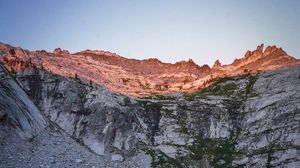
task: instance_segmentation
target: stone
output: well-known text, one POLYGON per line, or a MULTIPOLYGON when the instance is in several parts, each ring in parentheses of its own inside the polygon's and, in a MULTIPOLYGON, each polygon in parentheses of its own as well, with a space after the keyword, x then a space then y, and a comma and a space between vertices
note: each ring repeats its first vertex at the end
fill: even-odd
POLYGON ((54 49, 53 54, 60 55, 69 55, 70 54, 68 50, 63 50, 59 48, 55 48, 57 49, 54 49))
POLYGON ((122 155, 118 154, 113 154, 111 157, 112 162, 113 161, 117 161, 122 162, 124 159, 122 155))
POLYGON ((4 121, 7 115, 5 112, 6 111, 0 110, 0 121, 4 121))
POLYGON ((81 159, 76 159, 75 162, 78 163, 82 163, 84 161, 81 159))
POLYGON ((53 52, 53 53, 58 55, 59 54, 63 51, 59 48, 55 48, 53 52))

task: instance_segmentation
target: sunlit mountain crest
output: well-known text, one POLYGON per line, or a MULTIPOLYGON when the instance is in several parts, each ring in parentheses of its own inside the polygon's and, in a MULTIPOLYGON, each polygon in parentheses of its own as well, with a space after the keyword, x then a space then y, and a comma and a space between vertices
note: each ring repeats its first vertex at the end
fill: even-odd
POLYGON ((68 77, 77 78, 88 83, 91 82, 104 86, 112 91, 121 93, 126 95, 139 96, 180 92, 191 92, 200 90, 208 86, 218 79, 227 76, 234 76, 249 73, 258 73, 264 71, 277 69, 300 64, 300 61, 289 55, 281 48, 274 46, 268 46, 265 50, 263 44, 259 45, 255 50, 246 52, 244 57, 236 59, 230 64, 224 66, 217 59, 212 68, 205 64, 201 66, 196 64, 193 60, 181 61, 174 64, 161 62, 159 59, 153 58, 142 60, 124 58, 118 54, 107 51, 95 50, 86 50, 75 53, 70 53, 66 50, 58 48, 52 53, 44 51, 31 51, 25 50, 19 47, 13 47, 9 45, 1 43, 0 45, 1 55, 0 59, 10 71, 16 71, 33 68, 42 69, 57 74, 68 77))

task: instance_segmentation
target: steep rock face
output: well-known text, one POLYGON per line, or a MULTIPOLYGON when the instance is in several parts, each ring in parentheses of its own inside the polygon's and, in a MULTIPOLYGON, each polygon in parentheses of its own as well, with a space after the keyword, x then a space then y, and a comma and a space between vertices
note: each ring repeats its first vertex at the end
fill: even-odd
POLYGON ((170 157, 175 158, 181 163, 186 166, 190 165, 206 167, 237 167, 241 166, 250 167, 298 167, 300 164, 299 149, 300 129, 299 125, 300 105, 300 77, 299 79, 300 66, 279 71, 264 73, 258 76, 244 76, 233 78, 224 79, 201 92, 197 93, 173 96, 161 96, 153 97, 152 101, 161 104, 161 118, 159 122, 159 128, 154 137, 154 148, 165 153, 170 157))
POLYGON ((107 90, 92 83, 87 84, 83 83, 76 79, 70 79, 48 73, 44 71, 40 71, 32 69, 17 73, 17 78, 20 82, 25 90, 31 98, 50 120, 56 123, 70 135, 80 140, 98 154, 103 155, 112 147, 114 147, 120 150, 127 149, 127 150, 135 143, 135 139, 133 133, 136 124, 135 113, 138 109, 133 100, 129 98, 117 94, 113 94, 107 91, 107 90))
POLYGON ((17 79, 31 98, 46 115, 72 136, 80 140, 95 152, 101 155, 112 153, 122 153, 125 159, 130 157, 130 151, 144 151, 152 157, 152 166, 197 167, 229 167, 248 166, 263 167, 267 166, 284 167, 299 167, 299 143, 300 135, 299 130, 300 98, 299 91, 300 81, 299 76, 300 66, 273 72, 264 73, 258 76, 247 75, 231 78, 224 78, 201 92, 182 94, 164 95, 140 98, 131 98, 118 94, 114 94, 92 83, 84 83, 77 79, 70 79, 37 70, 28 70, 17 73, 17 79))
POLYGON ((241 132, 237 139, 237 148, 244 152, 235 162, 242 165, 260 167, 268 166, 287 167, 298 167, 300 164, 300 153, 299 149, 300 141, 300 129, 299 125, 300 117, 300 67, 291 69, 279 71, 280 72, 272 72, 261 75, 256 82, 253 89, 255 95, 247 100, 245 103, 243 121, 242 119, 241 132))
POLYGON ((39 132, 46 126, 46 122, 38 109, 18 84, 15 79, 11 77, 4 67, 0 63, 0 121, 1 125, 4 124, 4 126, 9 127, 16 131, 22 138, 26 139, 31 138, 39 132))

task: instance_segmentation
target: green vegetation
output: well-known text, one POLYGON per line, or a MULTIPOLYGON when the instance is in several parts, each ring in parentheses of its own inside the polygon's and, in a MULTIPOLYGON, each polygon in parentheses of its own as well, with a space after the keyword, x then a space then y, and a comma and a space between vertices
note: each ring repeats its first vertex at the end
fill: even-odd
POLYGON ((189 150, 190 149, 192 153, 191 158, 193 160, 200 160, 206 157, 212 166, 217 168, 219 167, 221 168, 232 167, 231 163, 236 155, 238 154, 235 149, 235 145, 233 141, 230 139, 213 139, 207 138, 197 137, 192 146, 189 146, 189 150))
POLYGON ((169 95, 156 95, 154 98, 154 99, 159 100, 175 100, 175 97, 173 97, 169 95))
MULTIPOLYGON (((220 168, 233 167, 233 160, 241 153, 235 147, 236 140, 235 137, 239 130, 239 126, 237 122, 236 128, 232 131, 230 138, 207 138, 200 136, 196 136, 192 145, 184 147, 192 152, 189 156, 176 157, 176 159, 170 158, 161 152, 153 150, 147 150, 147 154, 151 155, 152 161, 152 167, 181 167, 187 165, 201 166, 205 165, 206 159, 210 165, 216 168, 220 168)), ((220 100, 224 108, 226 108, 230 118, 237 121, 236 117, 238 116, 243 117, 237 113, 239 113, 238 109, 242 108, 246 100, 251 96, 255 95, 253 87, 257 79, 257 76, 246 75, 235 77, 226 77, 217 81, 212 85, 199 92, 195 93, 183 94, 186 101, 194 101, 198 99, 205 99, 214 98, 212 96, 221 96, 220 100)), ((180 127, 177 131, 183 134, 189 134, 189 130, 186 125, 185 117, 178 114, 173 116, 173 111, 163 108, 164 101, 159 100, 174 100, 175 97, 162 95, 160 96, 151 96, 149 99, 142 103, 145 109, 161 109, 161 113, 168 118, 174 118, 180 127)), ((186 103, 182 103, 177 106, 183 110, 189 110, 186 103)), ((273 159, 270 153, 268 156, 268 163, 273 159)))
POLYGON ((146 111, 160 111, 163 105, 161 102, 156 102, 141 100, 139 101, 138 101, 141 105, 141 106, 145 108, 146 111))
POLYGON ((213 86, 211 90, 208 90, 208 92, 214 95, 220 95, 220 96, 222 95, 229 96, 234 93, 235 90, 237 90, 237 86, 233 83, 230 83, 226 84, 222 86, 218 85, 214 87, 213 86))
POLYGON ((187 127, 182 125, 181 126, 179 130, 180 133, 188 135, 189 133, 189 131, 187 127))
POLYGON ((257 79, 257 77, 256 76, 248 75, 242 75, 244 76, 232 77, 228 77, 222 78, 215 82, 215 83, 199 92, 190 94, 185 94, 185 100, 189 101, 193 101, 197 99, 200 99, 207 98, 207 96, 221 96, 241 99, 241 100, 245 100, 249 95, 252 95, 253 89, 253 87, 257 79), (235 81, 239 80, 241 79, 247 79, 248 83, 246 87, 239 88, 236 83, 235 81))
POLYGON ((246 87, 246 94, 249 95, 253 92, 253 87, 257 79, 257 77, 255 76, 249 76, 249 81, 247 86, 246 87))
POLYGON ((177 158, 175 159, 168 156, 164 153, 159 150, 152 149, 148 147, 149 146, 142 142, 138 142, 136 145, 136 149, 135 147, 131 152, 132 155, 135 155, 136 153, 136 152, 140 151, 140 150, 145 152, 145 154, 150 156, 151 158, 151 167, 156 168, 162 168, 166 167, 171 168, 180 168, 184 167, 182 165, 177 158))
POLYGON ((168 157, 167 155, 160 151, 156 151, 152 149, 146 149, 146 154, 150 155, 152 159, 151 166, 151 167, 156 168, 160 168, 158 167, 164 168, 162 167, 175 168, 181 168, 182 166, 179 161, 173 158, 168 157))
POLYGON ((187 94, 185 95, 185 99, 188 101, 192 101, 199 98, 207 98, 207 96, 229 96, 231 95, 238 89, 235 83, 228 81, 232 81, 235 79, 227 77, 219 80, 212 85, 206 88, 199 92, 195 93, 187 94), (223 83, 228 82, 225 84, 223 83))
MULTIPOLYGON (((238 111, 238 109, 242 107, 248 97, 252 96, 256 93, 253 93, 253 87, 258 77, 249 75, 242 76, 231 78, 225 78, 218 81, 214 84, 205 89, 200 92, 191 94, 186 94, 184 99, 192 101, 199 99, 205 99, 209 98, 206 96, 223 96, 222 103, 228 111, 229 117, 236 118, 238 111)), ((190 159, 195 161, 201 164, 201 159, 207 159, 211 166, 218 168, 219 167, 233 167, 232 162, 235 157, 239 154, 235 148, 235 140, 234 136, 238 132, 232 132, 232 136, 228 139, 213 139, 200 137, 196 137, 196 139, 193 144, 189 148, 192 153, 190 159)))
POLYGON ((234 112, 238 110, 236 109, 238 109, 244 104, 245 98, 246 97, 241 96, 241 98, 236 98, 235 100, 227 99, 223 100, 223 104, 226 108, 227 110, 228 108, 229 112, 234 112))
POLYGON ((150 96, 142 98, 145 99, 152 100, 150 99, 155 100, 175 100, 176 98, 170 95, 157 95, 153 96, 150 96))
POLYGON ((174 115, 172 110, 164 109, 162 109, 161 112, 163 115, 164 116, 168 118, 176 118, 176 115, 174 115))

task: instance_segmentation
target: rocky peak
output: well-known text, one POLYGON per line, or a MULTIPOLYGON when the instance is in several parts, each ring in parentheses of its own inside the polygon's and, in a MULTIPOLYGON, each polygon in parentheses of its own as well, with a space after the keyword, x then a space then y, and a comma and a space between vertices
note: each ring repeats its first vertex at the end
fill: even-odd
POLYGON ((63 50, 60 48, 55 48, 53 52, 53 54, 58 55, 69 55, 70 54, 68 50, 63 50))
POLYGON ((250 51, 248 50, 245 54, 244 58, 248 59, 251 58, 266 56, 272 55, 276 54, 274 55, 280 56, 287 55, 287 54, 281 47, 279 48, 274 45, 270 46, 267 46, 265 50, 264 49, 264 44, 260 44, 262 45, 257 46, 256 50, 252 51, 250 51))
POLYGON ((180 61, 175 63, 175 65, 182 66, 197 66, 198 68, 198 66, 192 59, 188 59, 188 61, 180 61))
POLYGON ((153 63, 154 64, 158 64, 162 63, 159 59, 155 58, 151 58, 143 60, 145 62, 153 63))
POLYGON ((252 55, 252 53, 249 49, 245 54, 246 55, 243 57, 248 58, 252 55))
POLYGON ((264 54, 265 55, 269 55, 275 53, 282 55, 287 55, 287 53, 280 47, 281 48, 277 48, 274 44, 273 46, 269 46, 265 49, 264 54))
POLYGON ((204 71, 208 71, 212 68, 210 68, 209 65, 205 64, 199 68, 204 71))
POLYGON ((264 45, 265 44, 262 44, 258 46, 257 47, 256 51, 260 53, 263 53, 264 45))
POLYGON ((221 67, 221 62, 220 64, 219 60, 216 60, 213 66, 213 68, 216 68, 221 67))
POLYGON ((38 50, 35 52, 42 54, 47 54, 47 51, 45 50, 38 50))
POLYGON ((90 55, 95 55, 109 57, 118 57, 120 56, 115 53, 109 52, 110 51, 98 50, 88 50, 90 49, 82 51, 81 51, 77 53, 74 54, 90 55))
POLYGON ((255 57, 262 56, 263 54, 264 44, 260 44, 262 45, 257 46, 256 50, 252 51, 249 51, 249 50, 246 52, 244 57, 246 58, 255 57))

